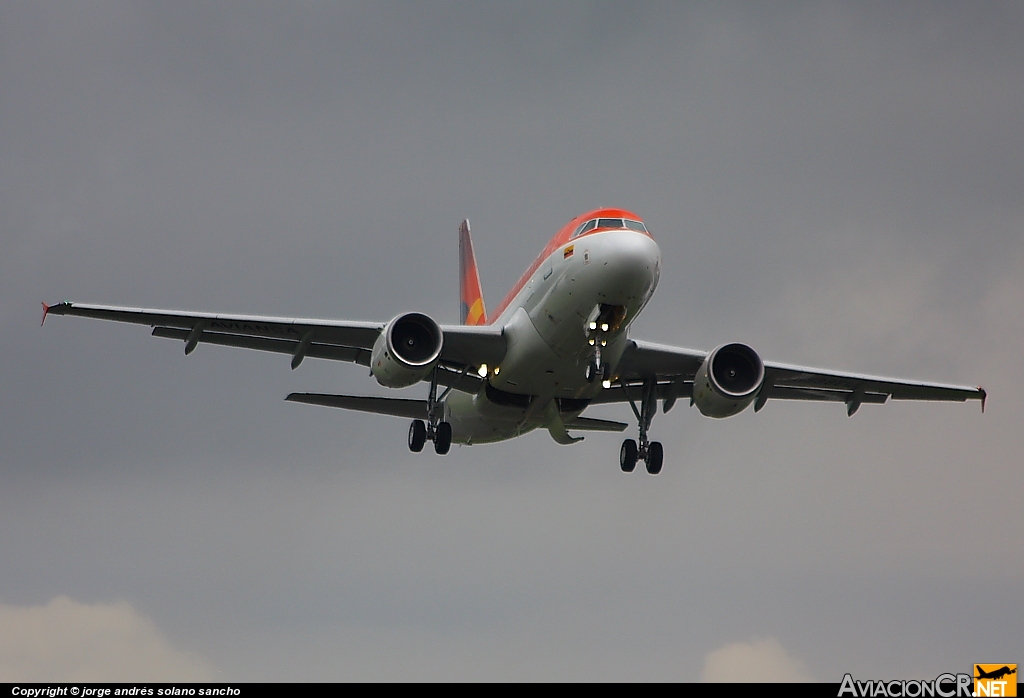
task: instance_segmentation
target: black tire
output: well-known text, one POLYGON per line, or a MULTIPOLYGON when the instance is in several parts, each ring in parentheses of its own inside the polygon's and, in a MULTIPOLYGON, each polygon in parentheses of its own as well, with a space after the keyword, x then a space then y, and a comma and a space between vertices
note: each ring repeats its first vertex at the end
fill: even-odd
POLYGON ((630 473, 635 469, 638 453, 637 443, 632 439, 624 440, 620 449, 620 466, 623 472, 630 473))
POLYGON ((426 439, 426 427, 423 420, 413 420, 410 426, 408 437, 408 443, 410 450, 415 453, 421 452, 424 447, 426 439))
POLYGON ((589 362, 585 371, 585 377, 588 383, 593 383, 597 379, 599 372, 596 362, 589 362))
POLYGON ((605 363, 603 367, 602 374, 602 381, 608 381, 611 379, 612 371, 610 363, 605 363))
POLYGON ((661 472, 663 463, 663 448, 661 442, 650 442, 646 462, 647 472, 652 475, 656 475, 661 472))
POLYGON ((440 422, 436 428, 434 438, 434 445, 435 453, 439 455, 444 455, 448 453, 450 449, 452 437, 452 429, 450 423, 446 422, 440 422))

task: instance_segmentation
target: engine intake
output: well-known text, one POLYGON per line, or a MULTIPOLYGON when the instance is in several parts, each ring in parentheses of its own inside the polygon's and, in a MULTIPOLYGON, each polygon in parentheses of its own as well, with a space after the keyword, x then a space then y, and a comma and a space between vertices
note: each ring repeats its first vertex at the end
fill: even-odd
POLYGON ((421 381, 432 371, 438 360, 443 344, 443 334, 437 323, 429 316, 419 313, 407 313, 396 317, 388 323, 374 345, 371 358, 371 372, 381 385, 393 388, 407 387, 421 381))
POLYGON ((721 345, 710 353, 694 377, 693 402, 705 416, 720 418, 731 416, 743 411, 754 399, 764 380, 764 365, 758 354, 749 346, 739 343, 721 345))

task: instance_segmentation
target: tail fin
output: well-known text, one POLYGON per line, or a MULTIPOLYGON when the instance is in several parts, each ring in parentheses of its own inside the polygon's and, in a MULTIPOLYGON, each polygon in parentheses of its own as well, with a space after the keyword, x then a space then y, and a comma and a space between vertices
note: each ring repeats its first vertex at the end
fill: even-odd
POLYGON ((472 244, 469 221, 465 219, 459 229, 461 321, 463 325, 486 325, 486 314, 475 256, 472 244))

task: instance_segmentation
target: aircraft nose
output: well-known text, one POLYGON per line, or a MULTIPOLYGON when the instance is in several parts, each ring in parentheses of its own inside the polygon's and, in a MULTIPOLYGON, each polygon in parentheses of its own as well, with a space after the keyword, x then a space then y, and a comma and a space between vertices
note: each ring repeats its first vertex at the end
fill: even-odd
POLYGON ((628 300, 640 299, 643 303, 649 298, 657 284, 660 273, 660 250, 656 242, 650 237, 642 233, 630 231, 619 231, 595 235, 594 262, 600 271, 609 300, 628 306, 628 300), (610 296, 618 296, 617 301, 610 296))

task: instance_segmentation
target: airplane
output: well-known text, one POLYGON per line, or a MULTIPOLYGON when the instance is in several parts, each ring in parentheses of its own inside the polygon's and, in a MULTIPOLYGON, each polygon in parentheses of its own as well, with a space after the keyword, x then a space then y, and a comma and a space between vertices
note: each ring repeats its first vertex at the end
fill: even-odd
POLYGON ((978 675, 973 678, 982 679, 992 679, 997 680, 1009 675, 1016 673, 1016 668, 1011 669, 1010 667, 1006 665, 990 672, 986 672, 981 669, 980 665, 975 665, 975 668, 978 675))
POLYGON ((468 219, 459 228, 461 325, 442 325, 421 312, 405 312, 386 322, 250 316, 95 305, 67 302, 44 307, 43 315, 71 315, 152 326, 154 336, 183 341, 186 356, 202 343, 287 354, 294 370, 308 357, 364 365, 381 386, 394 389, 428 383, 426 399, 292 392, 285 400, 412 419, 407 438, 410 450, 419 453, 430 440, 437 455, 447 454, 452 444, 474 445, 511 439, 543 427, 558 444, 572 444, 584 438, 570 432, 623 432, 628 423, 582 416, 588 406, 627 402, 638 427, 638 439, 626 438, 620 446, 619 467, 628 474, 640 460, 652 476, 661 472, 664 458, 663 444, 648 437, 658 406, 667 414, 681 397, 707 417, 723 418, 742 413, 750 404, 757 413, 771 400, 795 400, 843 403, 850 417, 864 404, 881 404, 889 400, 980 401, 983 412, 987 393, 981 388, 888 378, 764 361, 752 347, 738 342, 725 343, 709 352, 658 344, 629 337, 629 328, 654 295, 661 273, 661 250, 640 216, 621 208, 600 208, 574 218, 555 235, 492 314, 486 313, 468 219))

